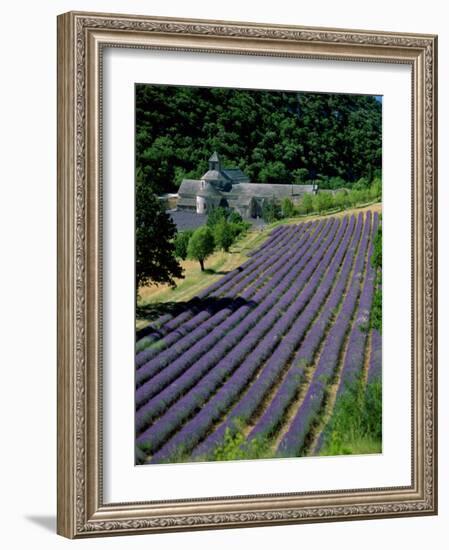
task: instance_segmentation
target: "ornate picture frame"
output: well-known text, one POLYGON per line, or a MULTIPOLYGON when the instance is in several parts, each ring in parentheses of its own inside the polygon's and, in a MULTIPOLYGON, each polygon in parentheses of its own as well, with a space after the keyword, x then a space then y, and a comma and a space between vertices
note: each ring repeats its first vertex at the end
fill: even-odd
POLYGON ((300 27, 294 26, 71 12, 58 16, 58 473, 58 533, 68 538, 329 521, 428 515, 437 514, 437 38, 432 35, 300 27), (150 494, 145 502, 104 502, 103 433, 103 346, 102 179, 102 56, 105 48, 123 48, 264 56, 335 61, 372 62, 408 65, 412 70, 412 128, 411 276, 412 280, 411 343, 411 485, 384 487, 238 496, 229 495, 203 498, 154 500, 150 494))

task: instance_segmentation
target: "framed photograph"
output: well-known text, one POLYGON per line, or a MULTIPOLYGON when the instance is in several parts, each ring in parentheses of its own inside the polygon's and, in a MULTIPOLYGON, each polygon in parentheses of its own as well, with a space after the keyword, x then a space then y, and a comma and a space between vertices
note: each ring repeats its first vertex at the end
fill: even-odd
POLYGON ((95 536, 437 514, 437 439, 436 434, 437 302, 437 37, 432 35, 71 12, 58 16, 58 534, 72 538, 95 536))

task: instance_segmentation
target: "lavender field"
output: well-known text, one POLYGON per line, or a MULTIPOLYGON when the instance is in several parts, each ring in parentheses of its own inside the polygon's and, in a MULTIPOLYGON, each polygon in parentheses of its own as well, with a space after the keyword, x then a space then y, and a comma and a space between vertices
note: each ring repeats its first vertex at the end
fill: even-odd
POLYGON ((250 458, 290 457, 320 454, 326 444, 326 429, 331 423, 336 405, 345 393, 356 386, 360 389, 381 378, 381 334, 369 326, 377 274, 370 261, 373 250, 373 241, 380 221, 377 212, 366 211, 362 213, 276 227, 261 247, 253 251, 244 264, 224 276, 173 313, 161 316, 140 333, 136 346, 136 463, 180 462, 250 458))

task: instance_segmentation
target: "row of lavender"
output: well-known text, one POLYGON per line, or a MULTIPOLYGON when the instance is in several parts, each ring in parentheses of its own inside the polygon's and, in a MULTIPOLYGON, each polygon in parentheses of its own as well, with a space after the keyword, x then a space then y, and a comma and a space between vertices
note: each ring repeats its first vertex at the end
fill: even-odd
POLYGON ((224 299, 230 300, 240 298, 240 301, 252 298, 259 287, 263 286, 279 268, 286 264, 295 252, 295 247, 299 246, 303 249, 307 246, 313 233, 312 230, 321 229, 323 225, 317 226, 311 224, 305 228, 293 228, 286 237, 286 242, 279 246, 275 254, 268 253, 256 259, 254 258, 228 274, 218 282, 208 288, 199 297, 204 307, 199 310, 198 306, 187 310, 174 318, 163 324, 163 338, 153 337, 153 343, 158 342, 156 346, 147 346, 144 350, 137 353, 136 360, 136 365, 138 369, 146 364, 153 357, 159 354, 160 349, 168 347, 173 344, 177 336, 188 334, 194 327, 198 327, 213 316, 214 308, 209 307, 209 304, 222 304, 224 299))
MULTIPOLYGON (((238 325, 247 315, 252 314, 246 320, 246 324, 250 326, 252 320, 256 320, 272 305, 273 297, 272 292, 290 270, 299 255, 304 254, 304 258, 310 255, 310 251, 306 255, 306 248, 310 244, 312 233, 308 233, 302 240, 293 239, 299 247, 294 252, 284 253, 284 257, 279 259, 272 266, 272 260, 268 259, 272 267, 268 271, 256 273, 246 278, 244 282, 248 287, 238 296, 234 295, 234 301, 213 315, 206 311, 200 324, 193 319, 189 324, 169 332, 163 341, 159 343, 159 350, 151 349, 137 355, 137 365, 136 382, 138 389, 137 402, 139 406, 154 390, 154 376, 163 370, 166 378, 168 372, 180 374, 174 361, 181 359, 179 365, 186 368, 205 352, 211 348, 221 339, 222 335, 238 325), (168 340, 171 348, 161 351, 166 346, 168 340), (144 354, 145 360, 139 361, 144 354)), ((321 235, 324 225, 316 227, 316 241, 321 235)), ((227 292, 226 298, 232 298, 234 290, 227 292)))
POLYGON ((183 312, 173 317, 171 314, 164 315, 146 327, 144 336, 137 341, 136 346, 137 355, 136 360, 136 367, 140 366, 150 357, 148 350, 161 339, 167 337, 170 332, 176 329, 181 330, 186 330, 184 326, 186 321, 190 321, 197 325, 202 321, 201 315, 204 315, 204 302, 210 303, 222 296, 234 297, 246 287, 248 280, 255 276, 261 278, 267 269, 284 258, 287 251, 297 245, 302 236, 312 234, 317 227, 317 223, 308 223, 301 226, 286 226, 281 233, 282 240, 270 238, 250 259, 238 268, 232 271, 200 293, 187 303, 183 312))
POLYGON ((344 340, 350 326, 361 288, 361 281, 364 272, 366 257, 366 253, 370 236, 370 217, 368 213, 348 290, 345 296, 338 314, 326 336, 322 335, 324 339, 321 352, 312 379, 305 396, 295 415, 287 432, 282 439, 279 445, 279 452, 286 456, 295 456, 302 449, 306 437, 313 421, 320 411, 325 396, 325 392, 335 370, 338 366, 344 340))
POLYGON ((161 367, 161 371, 136 389, 136 430, 139 435, 138 442, 145 445, 148 451, 153 450, 163 441, 170 431, 174 431, 191 410, 201 405, 224 379, 234 371, 260 339, 266 335, 286 307, 295 300, 296 294, 291 287, 299 291, 306 280, 305 267, 310 271, 312 265, 315 264, 334 235, 328 235, 337 223, 333 220, 318 225, 314 233, 309 232, 291 251, 286 262, 274 263, 271 276, 266 284, 259 288, 260 281, 256 281, 248 290, 248 294, 256 291, 251 300, 253 305, 245 304, 230 315, 228 319, 210 331, 184 352, 182 352, 182 342, 191 335, 181 337, 178 345, 173 346, 172 362, 165 364, 165 368, 152 362, 138 370, 161 367), (141 434, 146 425, 174 402, 172 407, 148 429, 141 434), (172 420, 175 415, 178 421, 172 420))
MULTIPOLYGON (((326 390, 340 360, 343 343, 349 331, 349 349, 355 350, 352 364, 347 353, 342 375, 350 379, 359 363, 357 354, 364 356, 366 333, 356 329, 369 315, 374 274, 369 262, 372 238, 378 222, 377 215, 350 217, 276 228, 262 247, 255 251, 247 262, 204 291, 179 315, 161 317, 138 347, 136 362, 136 436, 138 446, 156 462, 169 461, 181 453, 196 459, 212 455, 215 448, 223 442, 225 433, 247 426, 248 441, 258 436, 272 437, 281 455, 294 456, 300 453, 311 424, 321 408, 326 390), (306 369, 314 369, 307 390, 299 401, 300 389, 304 387, 306 369)), ((380 338, 372 335, 371 371, 379 370, 380 338)))

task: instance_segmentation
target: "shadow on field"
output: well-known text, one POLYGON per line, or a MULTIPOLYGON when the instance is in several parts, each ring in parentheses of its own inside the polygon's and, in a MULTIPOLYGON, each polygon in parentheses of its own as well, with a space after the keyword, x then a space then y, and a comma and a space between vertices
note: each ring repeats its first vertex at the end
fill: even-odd
POLYGON ((140 319, 145 319, 149 321, 154 321, 159 317, 166 314, 170 314, 175 316, 184 311, 188 306, 189 302, 167 302, 163 303, 152 303, 141 306, 136 306, 136 317, 140 319))
MULTIPOLYGON (((228 297, 208 297, 201 299, 196 297, 186 302, 170 302, 151 304, 136 308, 136 316, 141 319, 146 319, 153 322, 163 315, 169 314, 173 317, 188 311, 194 316, 202 312, 206 312, 213 315, 224 309, 228 309, 232 312, 243 306, 249 306, 251 309, 257 306, 257 303, 251 300, 246 300, 239 296, 234 298, 228 297)), ((160 337, 163 337, 164 333, 163 327, 158 327, 151 323, 150 325, 136 332, 136 341, 151 333, 159 333, 160 337)))
POLYGON ((212 268, 206 268, 203 273, 205 273, 211 275, 225 275, 229 273, 230 271, 231 270, 225 271, 219 271, 212 268))

